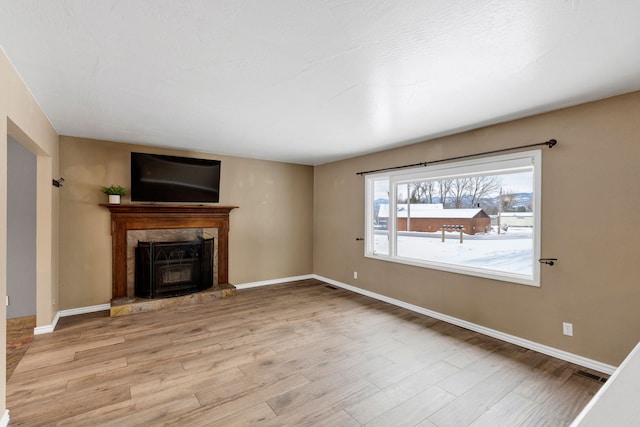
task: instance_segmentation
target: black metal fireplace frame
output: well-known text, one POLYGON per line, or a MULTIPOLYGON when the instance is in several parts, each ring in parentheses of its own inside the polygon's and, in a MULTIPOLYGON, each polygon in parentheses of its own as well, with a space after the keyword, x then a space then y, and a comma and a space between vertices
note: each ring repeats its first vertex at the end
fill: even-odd
POLYGON ((151 299, 185 295, 201 291, 212 287, 214 282, 214 238, 199 238, 194 240, 171 242, 139 242, 135 250, 135 297, 151 299))

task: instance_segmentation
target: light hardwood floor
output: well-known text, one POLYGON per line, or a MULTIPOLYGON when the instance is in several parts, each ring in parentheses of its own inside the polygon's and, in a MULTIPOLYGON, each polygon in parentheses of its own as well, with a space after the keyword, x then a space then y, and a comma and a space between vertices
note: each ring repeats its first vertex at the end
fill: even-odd
POLYGON ((34 329, 36 326, 36 316, 28 316, 19 318, 7 319, 6 324, 6 379, 10 378, 15 368, 26 352, 34 336, 34 329))
POLYGON ((215 426, 255 425, 382 426, 560 426, 569 424, 602 384, 577 373, 580 367, 375 300, 312 280, 239 291, 235 298, 114 318, 103 313, 63 318, 54 334, 37 335, 7 384, 7 400, 12 425, 119 426, 146 425, 215 426))

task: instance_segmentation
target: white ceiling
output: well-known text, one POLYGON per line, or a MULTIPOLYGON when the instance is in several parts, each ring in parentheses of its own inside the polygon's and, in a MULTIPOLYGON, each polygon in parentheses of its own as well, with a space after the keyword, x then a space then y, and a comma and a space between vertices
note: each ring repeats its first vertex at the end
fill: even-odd
POLYGON ((244 0, 67 0, 0 0, 0 44, 60 134, 315 165, 640 89, 640 0, 244 0))

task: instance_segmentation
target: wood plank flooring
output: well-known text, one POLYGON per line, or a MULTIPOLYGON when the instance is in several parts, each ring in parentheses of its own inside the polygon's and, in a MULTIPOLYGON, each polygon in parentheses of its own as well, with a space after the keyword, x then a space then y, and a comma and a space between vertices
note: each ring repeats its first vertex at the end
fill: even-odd
POLYGON ((228 426, 262 425, 267 426, 557 426, 568 425, 602 384, 578 374, 580 367, 375 300, 312 280, 243 290, 234 298, 110 319, 105 312, 61 319, 55 333, 36 336, 7 384, 7 400, 12 426, 62 425, 67 426, 107 425, 228 426))
POLYGON ((26 352, 32 341, 34 336, 34 329, 36 326, 36 316, 28 316, 10 319, 7 319, 6 328, 6 378, 9 379, 18 364, 26 352))

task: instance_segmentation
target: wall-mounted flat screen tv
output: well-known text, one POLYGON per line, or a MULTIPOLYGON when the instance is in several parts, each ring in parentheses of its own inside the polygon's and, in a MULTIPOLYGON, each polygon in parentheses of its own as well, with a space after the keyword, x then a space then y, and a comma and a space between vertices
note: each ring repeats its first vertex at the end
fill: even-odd
POLYGON ((132 152, 131 157, 131 202, 186 202, 215 203, 219 202, 221 160, 191 158, 132 152))

